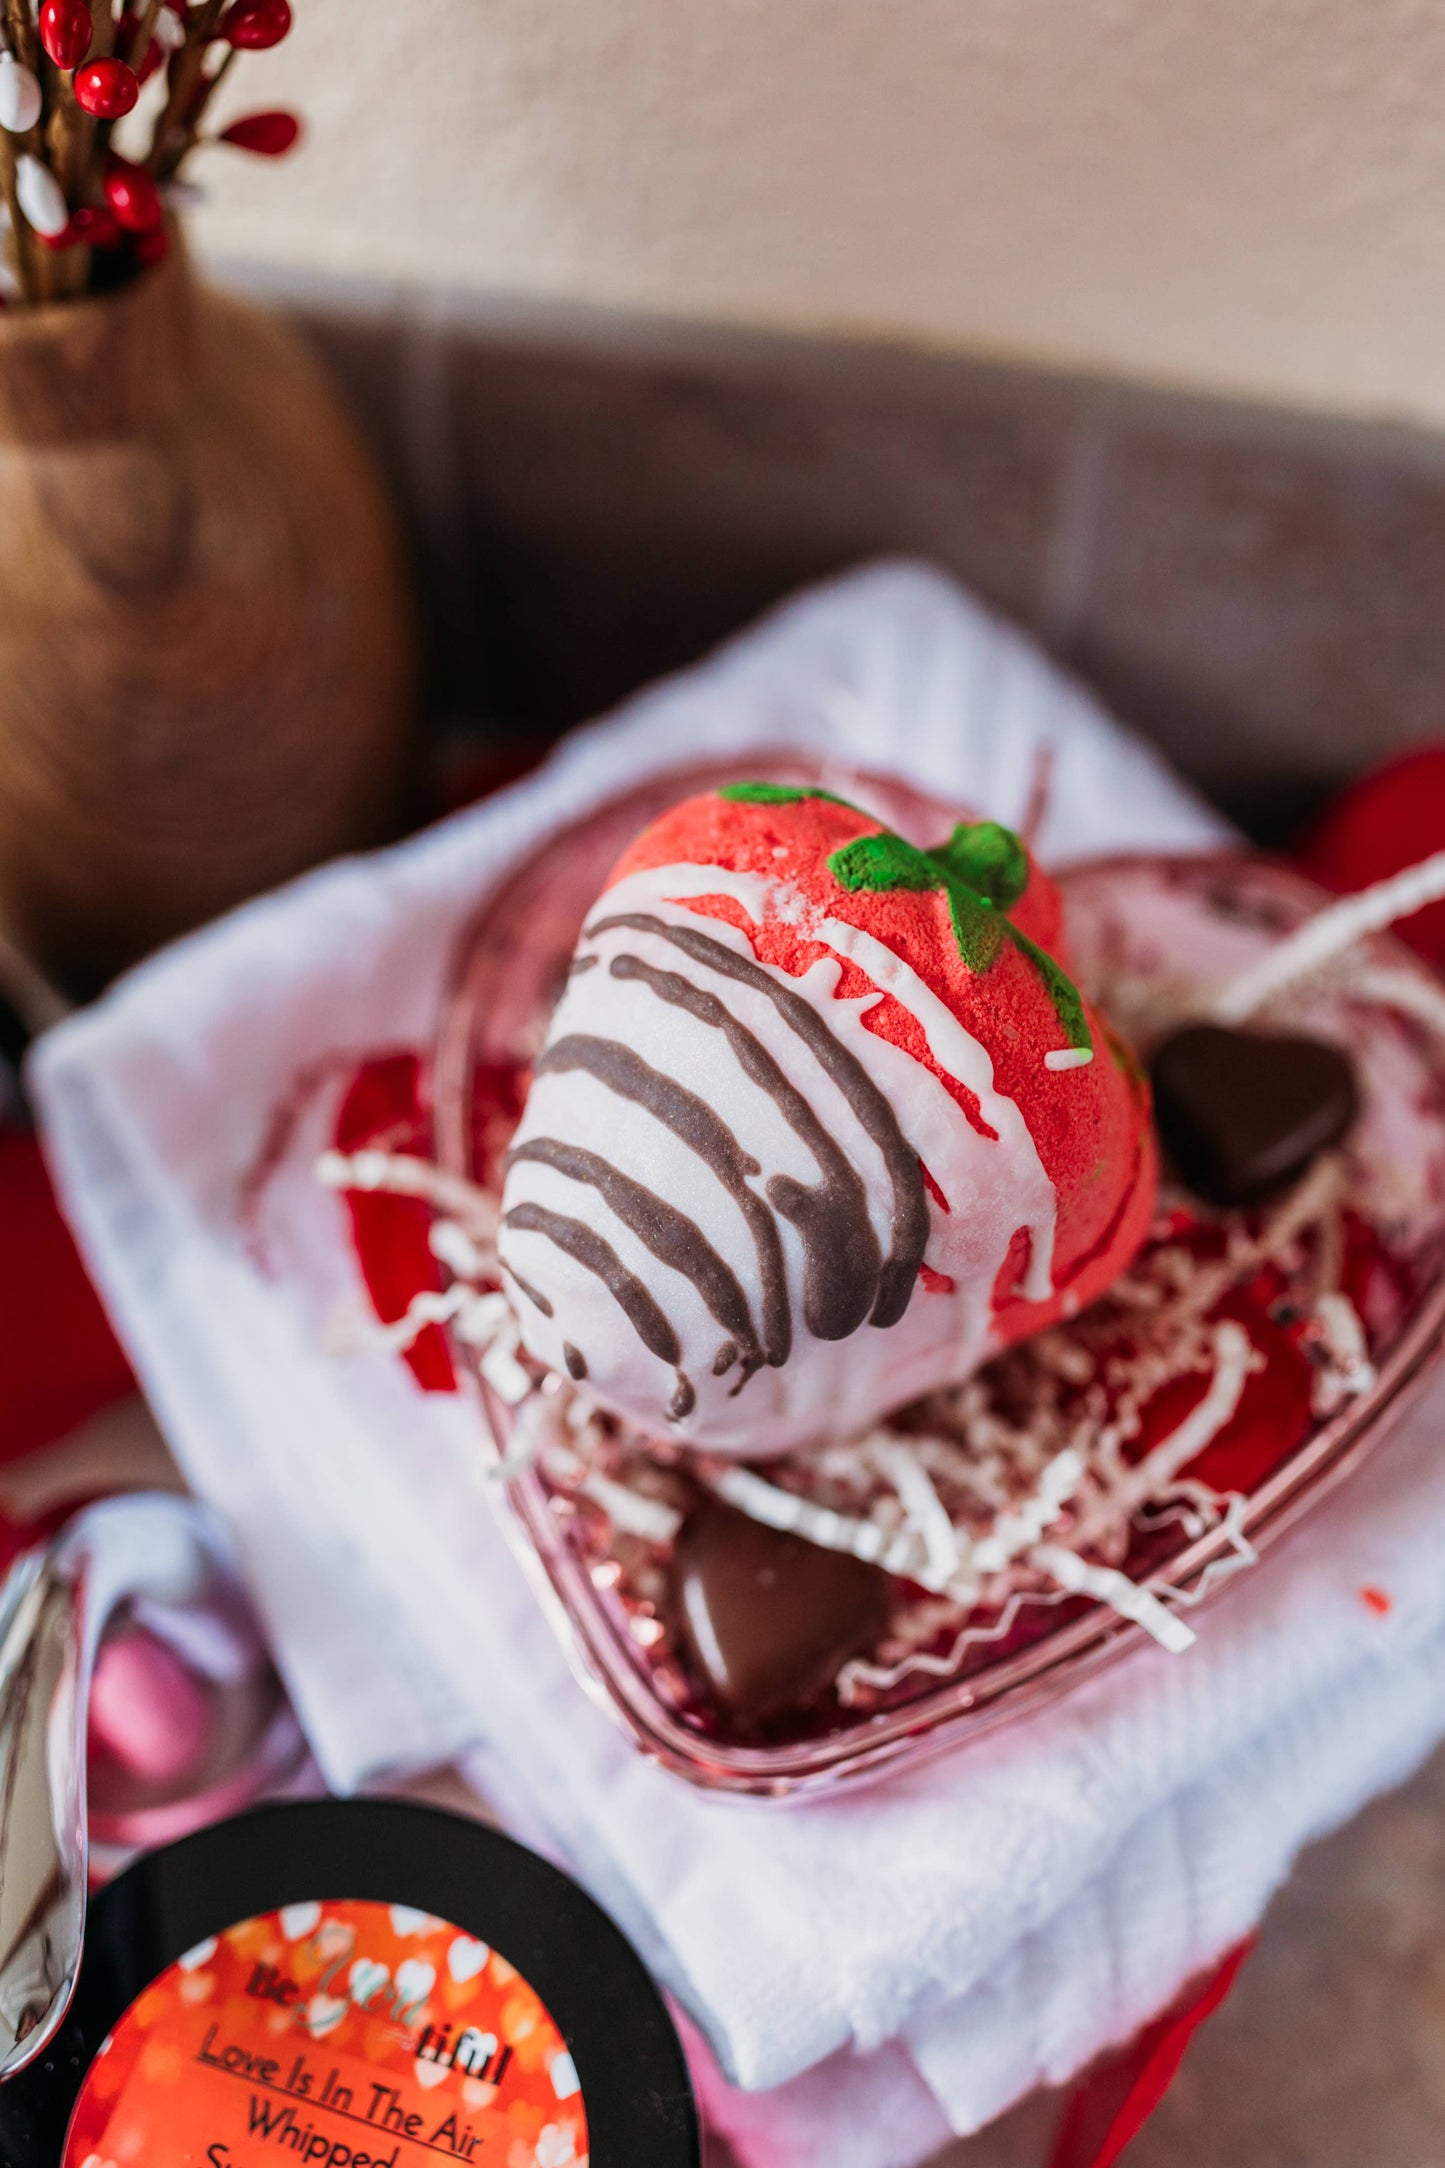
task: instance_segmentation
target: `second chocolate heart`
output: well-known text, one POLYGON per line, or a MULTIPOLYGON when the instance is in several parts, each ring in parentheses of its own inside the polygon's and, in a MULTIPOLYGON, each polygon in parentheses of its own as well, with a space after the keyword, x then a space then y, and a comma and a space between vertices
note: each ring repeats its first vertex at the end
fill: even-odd
POLYGON ((754 1726, 809 1702, 830 1685, 842 1663, 877 1639, 887 1616, 888 1579, 879 1569, 758 1523, 716 1500, 707 1500, 689 1517, 676 1546, 672 1594, 682 1641, 711 1696, 744 1726, 754 1726))
POLYGON ((1151 1065, 1157 1125, 1164 1151, 1187 1186, 1210 1204, 1235 1208, 1260 1201, 1303 1173, 1315 1156, 1344 1137, 1358 1114, 1358 1089, 1352 1062, 1338 1047, 1302 1036, 1278 1036, 1195 1023, 1176 1032, 1160 1045, 1151 1065))

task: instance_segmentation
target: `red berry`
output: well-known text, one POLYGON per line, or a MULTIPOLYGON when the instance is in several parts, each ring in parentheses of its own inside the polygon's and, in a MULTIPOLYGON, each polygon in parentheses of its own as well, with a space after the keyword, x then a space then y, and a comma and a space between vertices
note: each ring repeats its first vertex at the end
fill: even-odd
POLYGON ((103 191, 110 210, 120 227, 135 234, 149 234, 159 229, 163 220, 163 208, 156 182, 147 170, 116 158, 109 167, 103 179, 103 191))
POLYGON ((85 205, 79 208, 72 214, 71 229, 76 239, 96 248, 110 248, 119 245, 122 235, 120 227, 112 211, 106 206, 85 205))
POLYGON ((151 267, 163 261, 169 252, 169 238, 163 226, 154 231, 137 237, 134 246, 135 257, 144 267, 151 267))
POLYGON ((40 40, 51 61, 61 69, 74 69, 84 61, 92 45, 93 25, 90 9, 80 0, 43 0, 39 17, 40 40))
POLYGON ((59 253, 82 244, 97 248, 111 248, 119 245, 122 235, 116 220, 106 207, 82 206, 72 214, 66 226, 58 234, 41 237, 47 247, 59 253))
POLYGON ((222 19, 217 35, 235 48, 245 50, 267 50, 280 43, 291 30, 293 18, 289 0, 235 0, 222 19))
POLYGON ((138 102, 139 86, 135 72, 124 62, 109 56, 87 64, 76 71, 73 78, 73 88, 77 103, 92 116, 107 120, 117 119, 129 113, 138 102))
MULTIPOLYGON (((1331 804, 1299 854, 1307 871, 1330 888, 1342 892, 1355 890, 1399 872, 1402 868, 1445 847, 1445 744, 1436 742, 1398 756, 1363 775, 1331 804)), ((1433 903, 1395 925, 1393 932, 1420 952, 1439 969, 1445 969, 1445 904, 1433 903)))
POLYGON ((301 135, 301 123, 293 114, 283 111, 268 111, 243 117, 221 131, 220 140, 254 154, 269 157, 278 157, 290 151, 301 135))

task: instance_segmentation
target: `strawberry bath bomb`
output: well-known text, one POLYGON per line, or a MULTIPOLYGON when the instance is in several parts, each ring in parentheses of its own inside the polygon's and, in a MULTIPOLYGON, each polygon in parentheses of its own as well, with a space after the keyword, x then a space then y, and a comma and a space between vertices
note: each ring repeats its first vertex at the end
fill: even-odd
POLYGON ((900 1404, 968 1376, 987 1356, 1094 1300, 1130 1261, 1149 1223, 1157 1172, 1146 1086, 1137 1066, 1069 980, 1058 894, 1013 833, 992 822, 963 823, 933 850, 918 849, 854 806, 823 792, 745 781, 679 804, 636 838, 589 915, 536 1068, 505 1173, 499 1255, 527 1349, 651 1435, 749 1459, 860 1433, 900 1404))

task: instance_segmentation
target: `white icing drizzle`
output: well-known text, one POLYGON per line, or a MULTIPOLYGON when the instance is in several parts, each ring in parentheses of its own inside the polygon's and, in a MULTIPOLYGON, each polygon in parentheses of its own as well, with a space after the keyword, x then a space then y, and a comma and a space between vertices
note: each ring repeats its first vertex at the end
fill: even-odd
POLYGON ((1044 1302, 1053 1291, 1052 1264, 1057 1211, 1057 1195, 1042 1165, 1033 1137, 1016 1103, 996 1088, 991 1055, 902 958, 871 934, 829 916, 820 921, 815 936, 862 967, 875 984, 894 997, 921 1025, 931 1054, 941 1068, 974 1093, 986 1121, 1009 1153, 1020 1224, 1030 1236, 1030 1254, 1023 1292, 1030 1301, 1044 1302))

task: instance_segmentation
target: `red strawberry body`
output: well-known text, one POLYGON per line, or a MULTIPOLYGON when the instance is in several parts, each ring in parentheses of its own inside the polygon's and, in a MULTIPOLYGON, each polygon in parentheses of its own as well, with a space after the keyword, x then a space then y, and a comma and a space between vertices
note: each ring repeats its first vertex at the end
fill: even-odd
POLYGON ((685 802, 647 828, 620 862, 591 917, 524 1116, 504 1199, 503 1252, 528 1345, 644 1425, 714 1449, 759 1455, 865 1427, 891 1406, 968 1372, 990 1352, 1092 1301, 1126 1265, 1147 1230, 1156 1168, 1144 1079, 1067 981, 1058 893, 1006 830, 966 823, 935 852, 917 852, 850 804, 746 783, 685 802))

